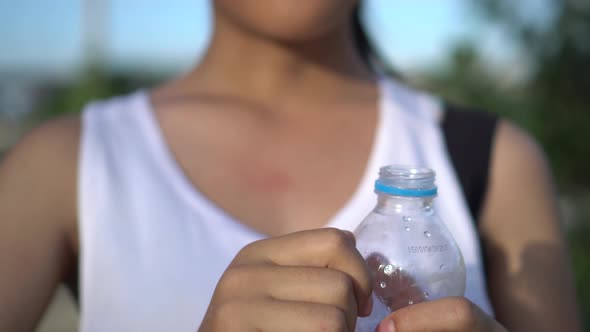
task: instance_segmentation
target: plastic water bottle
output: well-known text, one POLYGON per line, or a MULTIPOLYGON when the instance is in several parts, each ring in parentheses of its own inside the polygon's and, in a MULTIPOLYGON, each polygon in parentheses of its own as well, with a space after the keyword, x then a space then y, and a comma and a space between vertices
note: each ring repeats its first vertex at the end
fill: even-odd
POLYGON ((372 314, 368 317, 358 319, 356 332, 372 332, 382 319, 395 310, 422 302, 452 296, 463 296, 465 288, 465 268, 461 252, 452 236, 441 220, 436 216, 433 205, 433 200, 437 194, 434 171, 427 168, 394 165, 381 168, 378 179, 375 184, 375 192, 377 196, 377 205, 358 227, 355 232, 358 249, 365 259, 372 275, 374 308, 372 314))

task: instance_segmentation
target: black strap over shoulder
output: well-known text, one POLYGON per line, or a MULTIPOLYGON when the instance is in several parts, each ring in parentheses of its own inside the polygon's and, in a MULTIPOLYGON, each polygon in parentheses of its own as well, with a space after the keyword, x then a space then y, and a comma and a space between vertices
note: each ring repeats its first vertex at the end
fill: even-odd
POLYGON ((489 113, 465 108, 451 104, 446 104, 443 121, 441 126, 444 134, 447 148, 453 165, 455 169, 472 215, 476 223, 481 212, 483 202, 487 191, 493 143, 499 116, 489 113))

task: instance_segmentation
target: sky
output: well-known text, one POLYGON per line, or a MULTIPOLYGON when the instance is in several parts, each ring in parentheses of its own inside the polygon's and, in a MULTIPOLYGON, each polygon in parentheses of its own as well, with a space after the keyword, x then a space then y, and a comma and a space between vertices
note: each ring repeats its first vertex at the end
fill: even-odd
MULTIPOLYGON (((189 68, 196 60, 206 46, 211 27, 209 0, 110 0, 110 17, 106 26, 106 37, 102 49, 103 56, 112 67, 124 67, 163 68, 180 71, 189 68)), ((42 71, 67 73, 73 71, 83 63, 85 46, 83 5, 81 0, 22 0, 16 1, 0 0, 0 71, 42 71)), ((446 50, 460 39, 473 36, 477 24, 466 2, 473 0, 367 0, 366 21, 373 36, 391 63, 402 68, 418 68, 431 66, 442 60, 446 50)), ((498 58, 505 57, 510 48, 500 33, 491 32, 481 42, 498 58)))

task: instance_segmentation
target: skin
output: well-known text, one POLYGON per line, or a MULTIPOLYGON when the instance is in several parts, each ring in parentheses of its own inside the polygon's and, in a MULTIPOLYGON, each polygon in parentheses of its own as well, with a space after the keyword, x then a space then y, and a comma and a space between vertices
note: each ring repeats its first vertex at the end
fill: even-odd
MULTIPOLYGON (((210 199, 243 223, 270 237, 247 246, 236 256, 220 280, 199 331, 352 331, 356 317, 370 312, 370 282, 365 264, 355 248, 350 234, 335 229, 318 229, 344 205, 360 180, 366 164, 376 127, 377 91, 373 76, 356 51, 350 29, 350 13, 356 1, 268 0, 262 8, 258 0, 241 1, 216 0, 213 42, 200 65, 187 75, 152 90, 151 100, 166 141, 189 179, 210 199), (221 179, 232 182, 233 186, 215 186, 221 179)), ((489 258, 489 287, 497 321, 463 298, 452 298, 417 304, 394 312, 378 326, 378 331, 557 331, 580 331, 569 267, 547 164, 540 149, 529 136, 508 123, 501 122, 493 148, 490 185, 480 223, 485 252, 489 258)), ((32 331, 42 315, 58 283, 76 268, 79 247, 77 235, 76 180, 80 121, 77 117, 54 120, 30 132, 8 155, 0 166, 0 331, 32 331)))

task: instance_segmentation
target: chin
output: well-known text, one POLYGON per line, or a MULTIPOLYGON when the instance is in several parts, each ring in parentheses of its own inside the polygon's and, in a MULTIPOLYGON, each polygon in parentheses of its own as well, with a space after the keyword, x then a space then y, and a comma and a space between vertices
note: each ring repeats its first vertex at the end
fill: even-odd
POLYGON ((351 19, 353 10, 357 2, 356 0, 242 0, 238 1, 232 0, 215 0, 214 4, 216 17, 223 16, 224 20, 228 20, 245 30, 269 38, 288 43, 298 43, 316 40, 335 32, 349 24, 351 19))

